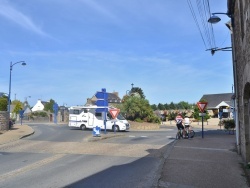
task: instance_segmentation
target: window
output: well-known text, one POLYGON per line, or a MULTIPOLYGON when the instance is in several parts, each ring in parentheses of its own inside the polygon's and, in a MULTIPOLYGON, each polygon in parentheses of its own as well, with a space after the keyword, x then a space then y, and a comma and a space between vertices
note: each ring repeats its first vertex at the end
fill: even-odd
POLYGON ((73 114, 77 114, 78 115, 80 111, 78 110, 73 110, 73 114))
POLYGON ((100 113, 96 112, 95 115, 98 120, 102 120, 102 113, 100 113))

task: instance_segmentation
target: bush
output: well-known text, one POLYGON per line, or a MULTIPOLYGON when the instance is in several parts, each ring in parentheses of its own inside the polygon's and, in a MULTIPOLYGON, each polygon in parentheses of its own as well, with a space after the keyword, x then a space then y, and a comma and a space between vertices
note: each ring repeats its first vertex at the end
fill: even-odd
POLYGON ((139 122, 142 123, 144 121, 139 118, 137 118, 136 117, 135 122, 139 122))
POLYGON ((33 117, 33 116, 42 117, 47 117, 48 116, 46 112, 42 111, 38 112, 34 112, 30 115, 33 117))
POLYGON ((226 119, 222 121, 222 123, 224 126, 224 128, 228 130, 229 129, 235 129, 235 123, 234 119, 226 119))
POLYGON ((0 100, 0 111, 7 111, 8 101, 8 99, 4 97, 1 97, 0 100))

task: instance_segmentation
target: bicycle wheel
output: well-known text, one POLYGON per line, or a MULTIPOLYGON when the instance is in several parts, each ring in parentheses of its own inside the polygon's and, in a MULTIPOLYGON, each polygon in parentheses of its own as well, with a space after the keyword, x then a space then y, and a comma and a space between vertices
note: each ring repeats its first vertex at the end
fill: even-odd
POLYGON ((177 140, 180 139, 181 135, 180 137, 180 132, 177 132, 176 137, 177 140))
POLYGON ((192 130, 190 130, 189 133, 189 138, 193 138, 195 136, 195 132, 192 130))

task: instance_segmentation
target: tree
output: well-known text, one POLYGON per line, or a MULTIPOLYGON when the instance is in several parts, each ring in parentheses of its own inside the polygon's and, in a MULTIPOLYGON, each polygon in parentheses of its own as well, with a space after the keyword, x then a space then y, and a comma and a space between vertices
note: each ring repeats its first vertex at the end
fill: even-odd
POLYGON ((141 98, 145 99, 145 96, 142 89, 138 87, 133 87, 130 92, 130 95, 132 95, 136 93, 138 93, 139 94, 141 98))
POLYGON ((153 111, 157 110, 157 106, 154 104, 152 105, 151 106, 152 110, 155 110, 153 111))
POLYGON ((158 124, 160 121, 160 119, 154 114, 152 109, 148 101, 149 100, 144 99, 140 97, 130 96, 124 101, 122 106, 121 111, 124 114, 126 114, 126 118, 129 120, 136 121, 157 122, 158 124))
POLYGON ((170 108, 168 104, 166 104, 168 103, 164 104, 164 108, 167 110, 171 109, 170 108))
POLYGON ((163 104, 161 103, 158 104, 158 109, 161 110, 165 110, 165 108, 163 104))
POLYGON ((4 96, 2 97, 0 97, 0 111, 7 111, 8 101, 8 97, 4 96))
POLYGON ((187 102, 182 101, 178 103, 178 109, 187 109, 185 110, 190 109, 191 109, 192 105, 191 105, 187 102))
POLYGON ((176 107, 174 103, 172 101, 169 105, 169 109, 174 110, 176 109, 176 107))
POLYGON ((55 102, 53 99, 49 99, 51 100, 49 102, 45 104, 44 109, 44 111, 47 111, 54 112, 53 107, 53 106, 55 102))
POLYGON ((13 110, 13 113, 18 114, 21 109, 22 111, 23 107, 23 103, 22 102, 18 100, 15 100, 11 103, 16 106, 15 107, 13 110))

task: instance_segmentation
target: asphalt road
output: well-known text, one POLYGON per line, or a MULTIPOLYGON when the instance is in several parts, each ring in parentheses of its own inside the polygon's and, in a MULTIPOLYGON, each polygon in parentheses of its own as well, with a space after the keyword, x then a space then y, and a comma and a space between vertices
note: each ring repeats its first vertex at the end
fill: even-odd
MULTIPOLYGON (((132 131, 119 133, 119 136, 88 143, 88 138, 92 137, 92 130, 83 131, 76 129, 72 129, 64 125, 56 125, 32 124, 35 134, 24 139, 6 144, 0 146, 0 183, 1 187, 34 187, 51 187, 153 187, 155 184, 159 175, 159 168, 161 164, 163 155, 167 147, 166 145, 174 139, 176 130, 172 129, 163 129, 160 131, 132 131)), ((116 134, 111 131, 106 134, 116 134)))

